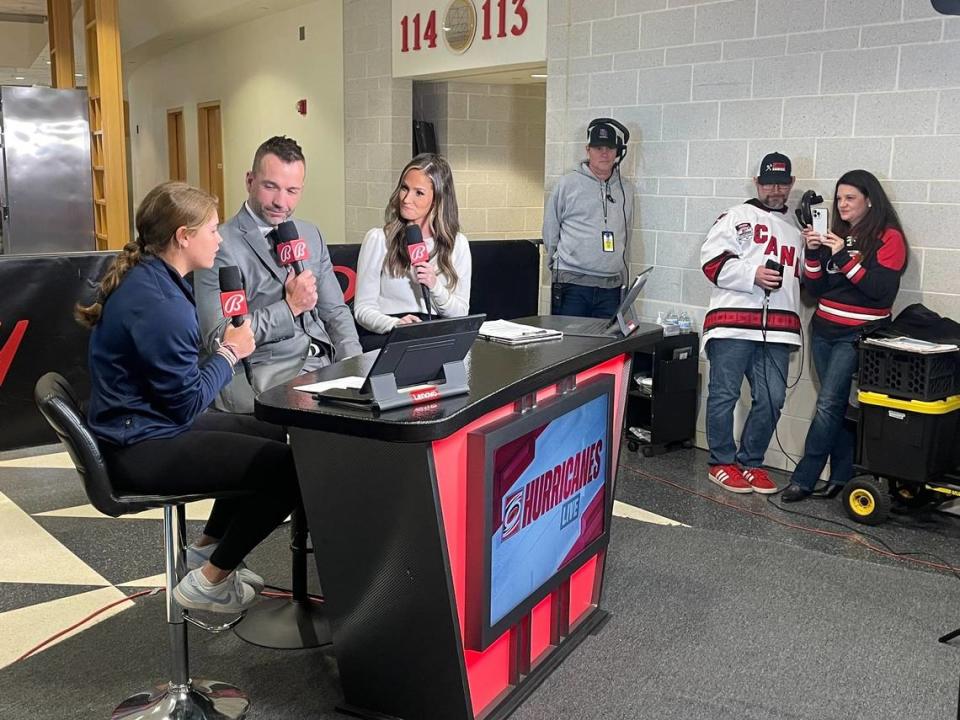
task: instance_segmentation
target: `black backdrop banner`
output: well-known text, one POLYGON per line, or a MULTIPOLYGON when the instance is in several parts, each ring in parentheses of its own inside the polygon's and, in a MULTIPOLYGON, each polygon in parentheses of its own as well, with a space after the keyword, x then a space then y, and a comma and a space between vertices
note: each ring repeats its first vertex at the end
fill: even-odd
MULTIPOLYGON (((89 332, 72 318, 76 302, 91 303, 98 282, 114 259, 114 252, 58 254, 0 257, 0 287, 6 291, 0 295, 0 451, 55 442, 56 437, 36 408, 33 397, 35 383, 45 372, 56 371, 65 376, 83 398, 89 393, 86 358, 89 332)), ((538 314, 539 270, 539 249, 535 241, 500 240, 471 242, 473 264, 471 302, 471 312, 485 312, 490 319, 509 319, 538 314)), ((360 245, 329 245, 331 258, 346 299, 352 305, 356 284, 356 266, 360 245)))
POLYGON ((65 376, 84 398, 89 392, 86 355, 89 331, 73 320, 73 308, 78 301, 91 302, 97 279, 102 276, 115 257, 115 253, 77 253, 73 254, 0 257, 0 287, 5 289, 0 295, 0 450, 54 442, 56 437, 36 408, 33 397, 35 382, 47 371, 56 371, 65 376))

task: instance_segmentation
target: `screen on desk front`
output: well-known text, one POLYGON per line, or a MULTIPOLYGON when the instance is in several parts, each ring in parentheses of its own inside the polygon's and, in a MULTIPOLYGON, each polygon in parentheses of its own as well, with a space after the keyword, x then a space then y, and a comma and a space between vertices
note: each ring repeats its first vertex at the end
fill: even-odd
MULTIPOLYGON (((479 626, 469 633, 475 646, 486 646, 545 596, 606 541, 605 510, 610 500, 612 381, 607 377, 588 384, 568 395, 560 397, 483 435, 483 535, 471 535, 484 546, 469 548, 477 554, 469 593, 474 611, 470 614, 479 626)), ((479 437, 472 447, 470 465, 481 462, 479 437)))

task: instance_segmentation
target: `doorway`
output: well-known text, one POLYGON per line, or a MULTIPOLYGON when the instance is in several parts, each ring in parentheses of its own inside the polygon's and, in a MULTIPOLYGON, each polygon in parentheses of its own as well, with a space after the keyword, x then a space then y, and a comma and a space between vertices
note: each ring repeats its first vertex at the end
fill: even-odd
POLYGON ((205 102, 198 105, 198 128, 200 172, 200 187, 206 190, 218 198, 218 211, 220 219, 224 220, 224 196, 222 135, 220 101, 205 102))
POLYGON ((185 182, 187 178, 186 163, 186 155, 183 108, 175 108, 167 111, 168 168, 170 180, 185 182))

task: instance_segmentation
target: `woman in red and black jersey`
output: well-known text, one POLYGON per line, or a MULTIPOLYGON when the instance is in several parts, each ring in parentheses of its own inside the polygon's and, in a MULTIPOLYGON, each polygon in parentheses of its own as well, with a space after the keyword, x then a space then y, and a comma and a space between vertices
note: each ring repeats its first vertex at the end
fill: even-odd
POLYGON ((783 493, 783 502, 799 501, 810 495, 829 458, 831 469, 827 494, 832 497, 853 476, 854 434, 842 424, 853 378, 858 366, 857 341, 864 332, 890 321, 892 308, 907 262, 908 246, 897 214, 876 177, 866 170, 851 170, 837 181, 834 195, 831 230, 824 237, 808 226, 803 231, 805 246, 803 285, 819 302, 811 324, 811 349, 820 385, 815 415, 806 436, 804 455, 793 474, 791 485, 783 493))

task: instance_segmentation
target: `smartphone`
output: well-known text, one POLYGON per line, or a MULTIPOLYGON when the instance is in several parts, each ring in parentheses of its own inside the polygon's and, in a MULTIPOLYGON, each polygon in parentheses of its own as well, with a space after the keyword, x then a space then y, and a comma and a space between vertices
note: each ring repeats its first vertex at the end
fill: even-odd
POLYGON ((826 208, 811 208, 812 222, 812 229, 824 237, 828 232, 828 212, 826 208))

